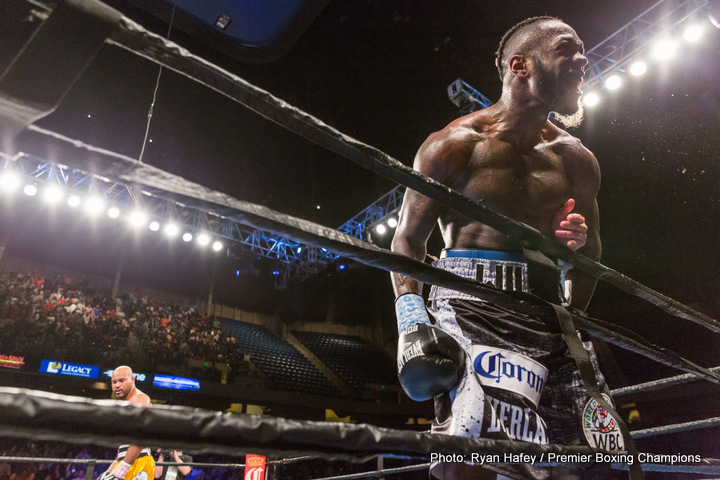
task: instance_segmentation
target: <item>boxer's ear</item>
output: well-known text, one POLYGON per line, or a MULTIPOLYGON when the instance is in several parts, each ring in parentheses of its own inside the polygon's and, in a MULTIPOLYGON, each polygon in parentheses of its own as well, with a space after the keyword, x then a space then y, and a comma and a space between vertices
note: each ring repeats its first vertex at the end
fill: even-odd
POLYGON ((527 76, 528 72, 528 63, 526 58, 522 55, 513 55, 509 61, 509 70, 514 76, 521 77, 527 76))

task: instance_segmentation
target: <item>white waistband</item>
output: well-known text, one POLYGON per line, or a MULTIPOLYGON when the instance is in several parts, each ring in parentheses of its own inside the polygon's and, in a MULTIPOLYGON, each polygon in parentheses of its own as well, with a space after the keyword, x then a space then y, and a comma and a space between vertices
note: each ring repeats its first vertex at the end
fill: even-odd
MULTIPOLYGON (((124 458, 130 445, 122 445, 118 447, 118 458, 122 459, 123 458, 124 458)), ((151 455, 151 451, 149 447, 147 447, 142 449, 140 455, 146 454, 147 455, 151 455)))

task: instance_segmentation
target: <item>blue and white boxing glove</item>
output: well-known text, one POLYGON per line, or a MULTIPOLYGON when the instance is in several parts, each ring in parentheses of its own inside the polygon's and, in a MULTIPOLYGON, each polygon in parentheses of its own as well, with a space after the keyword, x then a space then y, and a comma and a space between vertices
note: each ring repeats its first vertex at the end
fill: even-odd
POLYGON ((446 333, 432 325, 421 296, 412 292, 396 298, 395 307, 399 333, 397 362, 398 366, 398 377, 403 388, 410 398, 417 401, 424 401, 450 390, 456 386, 465 368, 465 353, 456 340, 446 333))

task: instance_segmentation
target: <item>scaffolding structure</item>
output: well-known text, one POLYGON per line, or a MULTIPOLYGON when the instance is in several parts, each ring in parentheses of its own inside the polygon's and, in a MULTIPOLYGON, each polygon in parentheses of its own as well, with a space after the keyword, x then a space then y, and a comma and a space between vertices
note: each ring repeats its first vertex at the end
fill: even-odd
MULTIPOLYGON (((26 154, 21 153, 11 157, 3 157, 0 171, 11 170, 23 178, 25 185, 32 185, 42 191, 51 185, 60 186, 67 196, 76 196, 79 204, 91 199, 101 200, 107 207, 116 206, 119 216, 130 216, 135 210, 142 211, 147 217, 148 222, 155 221, 163 225, 172 223, 181 231, 190 232, 195 235, 204 233, 214 240, 219 240, 228 248, 234 244, 239 244, 253 253, 278 262, 276 287, 284 288, 291 282, 301 280, 325 268, 339 257, 326 249, 305 245, 295 240, 260 229, 248 227, 235 219, 230 212, 204 209, 182 203, 165 192, 145 186, 141 188, 110 180, 104 177, 26 154)), ((396 214, 401 205, 404 187, 399 186, 384 195, 340 226, 337 230, 367 242, 371 230, 390 215, 396 214)))

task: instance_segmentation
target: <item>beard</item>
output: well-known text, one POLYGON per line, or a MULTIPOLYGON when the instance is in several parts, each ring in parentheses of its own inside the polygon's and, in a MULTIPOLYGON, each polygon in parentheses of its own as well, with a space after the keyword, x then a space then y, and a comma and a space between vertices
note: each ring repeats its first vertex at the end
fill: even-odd
POLYGON ((580 126, 584 118, 584 110, 580 99, 578 99, 578 104, 577 109, 574 113, 570 114, 564 114, 557 112, 553 112, 558 122, 562 124, 566 128, 576 128, 580 126))
POLYGON ((575 128, 581 125, 584 116, 584 112, 582 104, 580 100, 581 94, 576 100, 574 99, 575 91, 569 92, 567 84, 558 80, 557 77, 547 70, 542 64, 540 60, 536 58, 534 62, 536 74, 536 83, 539 97, 548 101, 551 110, 557 120, 566 128, 575 128))

